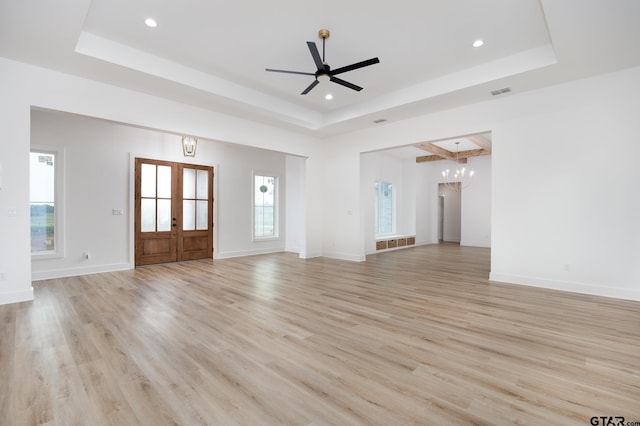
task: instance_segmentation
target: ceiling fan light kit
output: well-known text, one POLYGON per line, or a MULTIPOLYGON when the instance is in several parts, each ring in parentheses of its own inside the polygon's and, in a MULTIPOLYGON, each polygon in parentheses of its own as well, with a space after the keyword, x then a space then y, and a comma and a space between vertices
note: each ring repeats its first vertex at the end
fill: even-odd
POLYGON ((307 95, 319 82, 318 78, 323 77, 327 78, 332 82, 338 84, 356 91, 362 91, 361 87, 337 77, 335 75, 372 65, 380 62, 377 57, 366 60, 332 70, 330 66, 325 59, 325 42, 330 36, 330 31, 327 29, 320 29, 318 35, 322 40, 322 58, 315 42, 308 41, 307 44, 317 69, 314 73, 309 72, 293 71, 267 68, 266 71, 284 73, 314 76, 314 81, 304 89, 301 95, 307 95))

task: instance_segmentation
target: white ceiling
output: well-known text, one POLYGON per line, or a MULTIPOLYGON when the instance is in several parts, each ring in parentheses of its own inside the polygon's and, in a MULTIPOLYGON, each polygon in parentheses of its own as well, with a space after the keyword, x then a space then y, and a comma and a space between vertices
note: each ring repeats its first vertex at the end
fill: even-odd
POLYGON ((0 0, 0 56, 11 58, 226 113, 322 136, 373 126, 373 119, 384 118, 390 121, 493 98, 489 91, 508 86, 515 93, 640 64, 640 50, 636 45, 640 37, 640 0, 397 0, 390 2, 327 0, 320 2, 285 0, 239 2, 227 0, 76 0, 72 1, 0 0), (265 72, 265 67, 311 72, 316 70, 305 42, 314 40, 322 50, 317 33, 322 27, 332 31, 326 43, 326 59, 333 69, 377 56, 381 63, 339 75, 344 79, 365 88, 359 93, 330 82, 322 82, 306 97, 299 93, 311 83, 313 77, 265 72), (142 21, 151 16, 159 23, 156 29, 147 28, 142 21), (481 49, 470 46, 478 37, 486 43, 481 49), (335 98, 328 102, 323 96, 330 91, 335 98))

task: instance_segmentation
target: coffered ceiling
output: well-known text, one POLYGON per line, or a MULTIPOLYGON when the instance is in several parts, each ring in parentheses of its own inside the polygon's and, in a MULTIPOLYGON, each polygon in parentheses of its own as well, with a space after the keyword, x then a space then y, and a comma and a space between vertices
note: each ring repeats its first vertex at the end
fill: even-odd
POLYGON ((294 0, 251 1, 205 0, 76 0, 70 1, 0 0, 0 56, 132 89, 213 110, 316 135, 322 137, 372 126, 374 120, 385 119, 389 122, 442 109, 478 102, 640 64, 640 51, 636 44, 640 37, 640 1, 630 0, 399 0, 391 2, 328 0, 317 2, 294 0), (326 60, 333 69, 377 56, 381 63, 339 75, 344 79, 365 88, 360 93, 324 80, 305 96, 299 93, 313 81, 313 76, 264 72, 270 68, 315 72, 315 66, 306 43, 313 40, 321 47, 318 30, 328 28, 332 33, 326 44, 326 60), (156 28, 147 27, 143 21, 151 16, 158 23, 156 28), (510 91, 493 96, 491 92, 509 87, 510 91), (482 47, 471 46, 478 39, 485 41, 482 47), (330 102, 324 98, 328 92, 334 96, 330 102))

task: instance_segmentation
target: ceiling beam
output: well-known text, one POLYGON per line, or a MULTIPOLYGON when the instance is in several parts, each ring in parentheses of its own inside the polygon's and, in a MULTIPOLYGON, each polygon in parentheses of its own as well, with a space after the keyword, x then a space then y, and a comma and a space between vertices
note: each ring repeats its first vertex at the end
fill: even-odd
POLYGON ((463 151, 459 152, 459 157, 460 159, 478 156, 489 155, 490 153, 491 152, 484 149, 478 149, 476 150, 471 150, 463 151))
POLYGON ((416 157, 416 163, 429 162, 435 161, 439 161, 443 159, 443 158, 437 155, 429 155, 425 156, 422 156, 416 157))
POLYGON ((491 143, 483 137, 478 135, 473 135, 466 138, 476 145, 485 150, 490 154, 491 152, 491 143))
MULTIPOLYGON (((447 160, 437 155, 429 155, 427 156, 422 156, 416 157, 416 163, 429 162, 444 160, 447 160)), ((467 164, 467 159, 465 158, 459 158, 458 163, 461 164, 467 164)))
POLYGON ((455 160, 456 157, 455 154, 432 143, 422 143, 416 146, 431 153, 441 157, 441 158, 446 159, 455 160))
POLYGON ((417 147, 431 153, 432 155, 416 157, 416 163, 437 161, 447 159, 455 161, 457 157, 460 164, 467 164, 467 158, 477 156, 490 155, 490 150, 483 149, 469 150, 459 152, 456 154, 431 143, 425 143, 417 145, 417 147))

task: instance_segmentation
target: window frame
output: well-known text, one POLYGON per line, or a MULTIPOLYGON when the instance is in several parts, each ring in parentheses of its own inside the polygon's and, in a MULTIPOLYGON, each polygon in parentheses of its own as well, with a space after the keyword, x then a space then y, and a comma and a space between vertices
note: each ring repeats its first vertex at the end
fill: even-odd
POLYGON ((376 239, 396 235, 397 209, 397 189, 395 183, 382 180, 376 180, 374 183, 374 229, 376 239), (381 194, 383 183, 392 188, 391 225, 391 232, 380 232, 381 216, 382 212, 381 203, 382 203, 381 194), (377 185, 378 189, 375 189, 377 185))
POLYGON ((252 241, 256 242, 273 241, 281 240, 280 239, 280 177, 277 173, 254 170, 252 171, 251 192, 251 229, 252 241), (256 218, 255 211, 257 206, 255 202, 256 184, 256 178, 258 176, 274 178, 274 197, 273 210, 274 230, 273 235, 265 236, 260 236, 256 235, 256 218))
MULTIPOLYGON (((35 260, 56 259, 65 257, 64 207, 64 179, 65 149, 62 148, 38 145, 31 145, 29 153, 36 153, 49 155, 53 155, 55 159, 54 168, 54 250, 35 252, 31 251, 31 259, 35 260)), ((31 206, 31 195, 29 195, 29 206, 31 206)), ((31 168, 29 171, 31 180, 31 168)), ((31 228, 31 216, 29 223, 31 228)))

